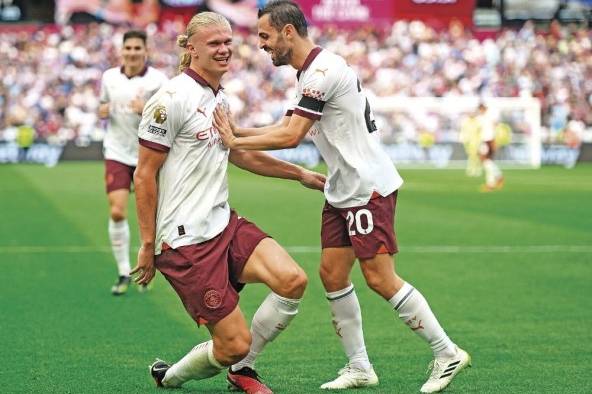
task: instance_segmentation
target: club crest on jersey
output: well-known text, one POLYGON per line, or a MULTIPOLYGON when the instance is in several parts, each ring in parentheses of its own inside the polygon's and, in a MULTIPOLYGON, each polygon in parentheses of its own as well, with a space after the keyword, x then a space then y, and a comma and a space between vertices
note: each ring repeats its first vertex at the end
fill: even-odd
POLYGON ((161 124, 162 124, 166 121, 167 117, 167 110, 165 106, 158 104, 155 108, 153 114, 153 119, 156 123, 161 124))

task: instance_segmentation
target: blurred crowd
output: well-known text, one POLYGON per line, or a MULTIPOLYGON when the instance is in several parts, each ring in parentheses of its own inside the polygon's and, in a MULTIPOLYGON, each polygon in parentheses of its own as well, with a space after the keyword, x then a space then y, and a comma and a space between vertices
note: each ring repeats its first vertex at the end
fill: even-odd
MULTIPOLYGON (((437 32, 419 22, 397 22, 389 30, 362 29, 348 32, 331 29, 310 31, 312 38, 318 45, 340 54, 356 69, 368 94, 376 97, 397 96, 449 96, 506 97, 532 96, 540 99, 546 139, 551 143, 570 123, 584 130, 592 128, 592 33, 589 29, 553 23, 539 32, 532 23, 526 23, 520 30, 504 30, 492 38, 478 39, 469 31, 453 24, 447 31, 437 32)), ((14 140, 16 131, 22 125, 32 126, 37 138, 53 143, 61 143, 72 140, 80 144, 103 139, 104 125, 97 117, 99 83, 102 71, 119 64, 118 54, 125 29, 105 24, 49 26, 16 32, 0 32, 0 140, 14 140)), ((270 124, 281 117, 294 94, 295 71, 288 67, 274 68, 267 54, 257 48, 257 35, 247 31, 235 31, 234 54, 231 71, 223 78, 224 89, 231 99, 231 108, 238 122, 245 126, 270 124)), ((172 77, 177 73, 179 49, 175 47, 176 34, 183 31, 183 25, 172 22, 159 31, 154 27, 148 27, 150 64, 172 77)))

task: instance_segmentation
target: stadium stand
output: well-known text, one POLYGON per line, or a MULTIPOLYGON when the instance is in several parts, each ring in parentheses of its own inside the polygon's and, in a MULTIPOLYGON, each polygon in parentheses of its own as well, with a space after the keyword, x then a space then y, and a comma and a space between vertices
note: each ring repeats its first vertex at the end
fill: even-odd
MULTIPOLYGON (((357 71, 370 95, 383 96, 426 96, 537 97, 542 104, 543 142, 554 142, 567 126, 581 135, 592 127, 592 35, 589 29, 552 23, 548 29, 537 31, 534 25, 527 22, 520 30, 504 29, 495 37, 479 39, 461 26, 452 24, 448 30, 438 32, 418 21, 410 22, 399 21, 387 30, 360 29, 349 31, 310 29, 315 42, 344 56, 357 71)), ((16 126, 27 125, 34 128, 38 140, 59 144, 71 140, 83 145, 89 142, 102 140, 104 130, 96 115, 99 80, 103 70, 117 64, 118 50, 124 29, 105 24, 94 24, 68 26, 46 25, 41 28, 0 31, 0 141, 14 141, 17 135, 16 126)), ((293 91, 294 73, 286 67, 275 70, 266 54, 256 48, 256 36, 245 31, 236 31, 233 69, 224 80, 225 89, 233 99, 232 109, 239 122, 244 125, 266 124, 282 116, 293 91)), ((170 22, 157 34, 156 29, 148 27, 151 64, 172 77, 176 72, 179 51, 173 45, 179 27, 170 22)))

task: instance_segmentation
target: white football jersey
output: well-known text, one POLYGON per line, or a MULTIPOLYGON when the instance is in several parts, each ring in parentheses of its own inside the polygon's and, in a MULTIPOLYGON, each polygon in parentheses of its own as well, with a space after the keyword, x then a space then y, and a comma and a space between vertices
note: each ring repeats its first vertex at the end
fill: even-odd
POLYGON ((485 142, 495 140, 495 122, 492 114, 487 110, 485 113, 478 116, 478 120, 480 127, 480 131, 481 141, 485 142))
POLYGON ((230 210, 228 202, 227 169, 229 151, 223 144, 217 131, 213 126, 213 113, 217 104, 227 105, 226 97, 222 91, 215 92, 206 81, 191 69, 187 70, 169 81, 146 103, 139 129, 139 143, 145 147, 169 153, 158 175, 158 199, 156 223, 156 254, 160 253, 163 242, 174 248, 203 242, 211 239, 223 231, 229 222, 230 210))
POLYGON ((366 205, 375 191, 385 197, 398 189, 403 182, 392 161, 383 149, 380 141, 372 112, 354 70, 339 56, 318 47, 311 51, 297 77, 297 96, 293 106, 287 113, 289 117, 293 113, 316 121, 310 129, 309 134, 328 167, 328 176, 325 188, 325 197, 330 204, 338 209, 366 205))
POLYGON ((100 103, 110 103, 110 112, 108 120, 107 132, 104 139, 103 148, 105 159, 114 160, 130 166, 136 166, 138 157, 138 127, 141 116, 131 109, 131 101, 138 97, 145 101, 149 99, 167 80, 166 75, 152 67, 147 67, 139 74, 129 79, 123 72, 123 67, 118 68, 111 68, 104 72, 101 82, 100 103))

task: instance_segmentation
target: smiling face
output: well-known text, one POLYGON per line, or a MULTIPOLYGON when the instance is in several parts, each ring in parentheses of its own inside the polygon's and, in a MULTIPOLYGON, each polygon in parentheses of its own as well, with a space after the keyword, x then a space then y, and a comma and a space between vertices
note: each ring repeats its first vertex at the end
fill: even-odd
POLYGON ((232 54, 232 31, 228 26, 220 24, 212 24, 201 28, 188 39, 188 49, 192 56, 192 63, 202 74, 214 76, 219 78, 228 71, 232 54))
POLYGON ((286 40, 285 33, 285 26, 279 31, 274 28, 270 23, 270 18, 269 14, 264 14, 258 21, 258 27, 259 47, 264 50, 269 54, 274 65, 279 66, 290 64, 293 52, 290 43, 286 40))
POLYGON ((138 69, 144 68, 146 62, 147 54, 147 49, 144 41, 140 38, 132 37, 134 38, 129 38, 124 41, 122 51, 123 66, 127 68, 138 69))

